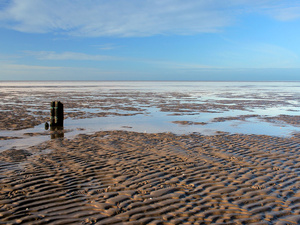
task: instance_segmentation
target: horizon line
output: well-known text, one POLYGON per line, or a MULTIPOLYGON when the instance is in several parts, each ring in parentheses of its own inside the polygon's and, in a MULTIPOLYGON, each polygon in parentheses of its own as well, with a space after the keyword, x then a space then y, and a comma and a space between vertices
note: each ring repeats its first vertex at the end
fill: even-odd
POLYGON ((300 82, 300 78, 299 80, 0 80, 0 82, 300 82))

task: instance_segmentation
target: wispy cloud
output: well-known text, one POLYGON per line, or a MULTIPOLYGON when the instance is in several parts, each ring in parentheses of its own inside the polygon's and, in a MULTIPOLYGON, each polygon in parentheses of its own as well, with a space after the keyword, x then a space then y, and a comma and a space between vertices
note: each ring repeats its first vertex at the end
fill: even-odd
POLYGON ((62 71, 62 67, 51 67, 47 66, 31 65, 21 64, 6 62, 0 62, 1 72, 0 80, 26 80, 28 79, 31 80, 33 79, 36 80, 42 79, 46 80, 51 78, 52 74, 55 73, 62 71))
POLYGON ((294 52, 288 49, 284 48, 283 47, 265 43, 260 44, 249 46, 253 52, 256 57, 253 58, 254 67, 261 68, 299 68, 300 59, 298 55, 294 52))
POLYGON ((100 36, 117 36, 121 37, 136 36, 149 36, 159 34, 181 34, 179 35, 207 32, 218 32, 223 28, 231 24, 241 7, 256 6, 252 0, 229 0, 225 1, 215 0, 191 0, 187 1, 177 0, 116 0, 112 1, 100 0, 87 0, 83 1, 73 0, 46 0, 42 1, 36 0, 12 0, 0 10, 0 26, 24 32, 34 32, 41 33, 52 32, 76 36, 87 36, 91 37, 100 36))
POLYGON ((0 62, 1 73, 0 80, 60 80, 77 79, 81 80, 90 79, 108 79, 121 73, 121 71, 114 71, 102 70, 98 68, 81 67, 49 66, 30 65, 14 63, 10 63, 0 62))
POLYGON ((159 34, 177 34, 181 35, 205 32, 219 32, 223 28, 232 24, 238 14, 250 12, 262 12, 280 20, 290 20, 300 18, 299 10, 300 6, 299 1, 293 0, 286 1, 276 0, 228 0, 224 1, 216 0, 191 0, 187 1, 177 0, 116 0, 112 1, 100 0, 87 0, 83 1, 75 0, 45 0, 41 1, 37 0, 12 0, 0 5, 0 26, 24 32, 42 33, 51 32, 75 36, 85 36, 89 37, 106 36, 130 37, 135 36, 149 36, 159 34))
POLYGON ((300 4, 299 2, 298 6, 292 7, 286 7, 273 9, 270 13, 273 17, 279 20, 284 21, 288 21, 298 19, 300 18, 300 4))
POLYGON ((73 52, 65 52, 59 53, 52 51, 41 51, 37 52, 31 51, 25 51, 26 54, 33 56, 38 59, 41 60, 75 60, 92 61, 96 61, 115 60, 121 60, 121 58, 113 57, 114 56, 100 55, 92 55, 83 53, 73 52))
POLYGON ((134 61, 136 62, 143 63, 157 67, 170 70, 179 70, 198 69, 202 69, 217 68, 215 67, 210 65, 198 64, 189 63, 183 62, 179 62, 158 60, 142 59, 135 59, 134 61))
POLYGON ((113 50, 118 48, 120 47, 116 45, 111 43, 106 43, 108 44, 94 45, 92 46, 95 47, 100 50, 113 50))
POLYGON ((39 66, 35 65, 17 64, 1 64, 0 63, 2 72, 5 71, 25 71, 23 70, 30 71, 40 71, 49 70, 53 71, 54 70, 58 70, 62 68, 63 67, 57 67, 39 66))

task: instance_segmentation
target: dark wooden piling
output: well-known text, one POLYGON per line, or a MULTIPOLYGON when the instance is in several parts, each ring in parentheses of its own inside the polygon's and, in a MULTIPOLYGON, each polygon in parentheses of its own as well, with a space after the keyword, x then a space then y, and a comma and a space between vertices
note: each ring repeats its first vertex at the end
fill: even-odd
POLYGON ((63 104, 59 101, 55 101, 51 102, 50 119, 50 127, 63 127, 64 117, 63 104))

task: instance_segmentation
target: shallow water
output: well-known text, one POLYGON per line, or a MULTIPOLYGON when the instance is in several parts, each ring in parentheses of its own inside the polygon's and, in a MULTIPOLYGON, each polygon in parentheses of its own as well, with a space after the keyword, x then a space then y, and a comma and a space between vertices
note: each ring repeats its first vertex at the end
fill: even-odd
MULTIPOLYGON (((57 96, 62 99, 63 103, 68 101, 81 102, 81 107, 65 108, 65 114, 78 111, 92 115, 82 119, 70 118, 65 119, 66 138, 71 138, 80 133, 92 133, 105 130, 122 130, 157 133, 162 132, 170 132, 178 134, 185 134, 195 132, 207 135, 215 134, 217 131, 235 133, 272 135, 277 136, 288 136, 295 132, 300 132, 300 127, 281 123, 270 123, 257 118, 247 118, 243 120, 229 120, 222 122, 212 122, 213 118, 224 117, 233 117, 245 115, 274 116, 283 115, 300 115, 300 82, 110 82, 56 82, 51 81, 47 82, 0 82, 0 91, 4 96, 0 102, 0 105, 25 105, 29 112, 47 112, 48 104, 57 96), (101 117, 93 116, 93 114, 102 112, 129 113, 140 113, 132 116, 115 116, 101 117), (203 122, 208 124, 202 125, 183 125, 172 123, 172 121, 182 121, 203 122), (197 109, 198 106, 212 104, 208 111, 197 109), (105 105, 98 105, 98 101, 102 101, 110 99, 105 105), (136 107, 136 111, 129 111, 124 107, 136 107), (183 112, 178 113, 177 105, 183 112)), ((8 136, 21 137, 22 139, 0 141, 0 151, 14 147, 19 148, 39 143, 50 139, 50 132, 44 130, 44 125, 42 124, 33 128, 16 131, 1 130, 0 136, 8 136), (38 136, 29 136, 28 133, 34 133, 38 136)))

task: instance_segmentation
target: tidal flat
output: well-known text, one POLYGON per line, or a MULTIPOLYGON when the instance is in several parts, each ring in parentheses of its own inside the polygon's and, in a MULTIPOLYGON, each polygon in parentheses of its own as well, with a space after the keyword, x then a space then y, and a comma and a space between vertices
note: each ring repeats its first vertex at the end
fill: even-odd
POLYGON ((300 82, 1 82, 0 87, 1 91, 0 110, 0 224, 269 224, 300 224, 300 82), (45 122, 49 122, 50 101, 60 100, 64 104, 65 114, 64 129, 59 132, 44 129, 45 122))

